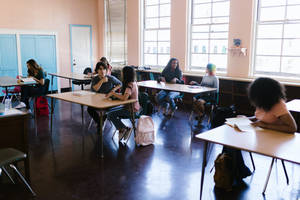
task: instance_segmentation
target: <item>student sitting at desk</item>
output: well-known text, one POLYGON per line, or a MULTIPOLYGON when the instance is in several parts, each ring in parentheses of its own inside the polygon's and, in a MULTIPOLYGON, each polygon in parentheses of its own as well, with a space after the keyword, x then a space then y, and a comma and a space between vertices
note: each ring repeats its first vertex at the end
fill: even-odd
POLYGON ((285 89, 283 85, 282 85, 277 81, 273 79, 269 78, 257 78, 249 87, 248 92, 248 96, 250 101, 252 105, 256 107, 255 116, 249 119, 253 121, 252 125, 257 126, 262 128, 271 129, 275 130, 289 133, 293 133, 297 131, 297 126, 294 119, 290 113, 287 109, 285 102, 286 97, 285 93, 285 89))
MULTIPOLYGON (((108 70, 106 64, 102 62, 98 62, 96 65, 95 70, 97 72, 97 76, 96 76, 92 79, 91 88, 92 91, 100 93, 107 94, 112 91, 114 91, 120 88, 122 84, 120 80, 119 80, 113 76, 107 75, 108 70)), ((98 128, 100 127, 100 118, 98 112, 97 114, 97 109, 96 109, 92 107, 88 107, 87 110, 89 114, 93 119, 96 123, 98 128)), ((105 121, 106 117, 106 115, 104 115, 103 121, 105 121)))
MULTIPOLYGON (((122 90, 121 88, 121 93, 115 93, 115 91, 110 92, 107 96, 108 97, 115 97, 123 101, 130 99, 136 99, 137 101, 134 103, 133 108, 135 113, 139 112, 140 108, 139 102, 138 101, 138 89, 137 84, 135 80, 135 71, 133 67, 129 66, 125 66, 122 71, 123 81, 122 90)), ((108 118, 114 125, 119 132, 119 140, 123 139, 126 140, 130 134, 131 130, 130 128, 125 126, 121 119, 126 119, 130 118, 131 114, 131 113, 127 106, 126 106, 121 109, 109 112, 108 114, 108 118)))
POLYGON ((33 96, 37 96, 42 94, 43 92, 44 78, 44 73, 42 67, 40 67, 34 59, 29 59, 31 60, 28 60, 26 64, 27 64, 28 74, 28 78, 33 78, 36 82, 37 84, 34 86, 25 86, 25 85, 21 87, 21 102, 23 102, 26 104, 26 108, 29 109, 30 109, 29 98, 33 96))
POLYGON ((112 67, 109 63, 106 57, 101 57, 100 60, 100 62, 102 62, 106 64, 107 66, 107 75, 111 75, 112 69, 112 67))
MULTIPOLYGON (((166 67, 164 69, 162 73, 162 77, 158 78, 158 82, 177 83, 181 84, 185 82, 182 79, 182 71, 181 71, 179 66, 178 59, 174 58, 171 58, 168 63, 166 67)), ((178 92, 161 90, 158 94, 156 98, 156 99, 158 103, 163 109, 163 114, 171 117, 175 114, 174 113, 177 108, 174 99, 175 98, 181 94, 178 92), (168 109, 168 108, 170 104, 170 108, 168 112, 168 109)))
POLYGON ((191 85, 198 85, 206 87, 217 88, 217 91, 209 92, 198 95, 194 98, 194 105, 195 109, 192 109, 197 113, 198 125, 201 124, 202 119, 205 113, 205 105, 207 102, 216 103, 217 94, 219 90, 219 80, 217 76, 215 75, 216 71, 216 65, 209 63, 206 68, 206 73, 205 77, 204 75, 200 84, 195 81, 191 81, 190 84, 191 85))

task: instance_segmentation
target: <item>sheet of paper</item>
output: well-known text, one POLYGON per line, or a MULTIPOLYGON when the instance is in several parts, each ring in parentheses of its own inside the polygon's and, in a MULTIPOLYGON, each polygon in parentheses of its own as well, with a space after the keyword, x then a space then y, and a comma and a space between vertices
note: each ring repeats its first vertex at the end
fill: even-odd
POLYGON ((76 96, 82 96, 87 95, 92 93, 90 91, 80 90, 81 91, 77 91, 73 92, 73 95, 76 96))
POLYGON ((22 78, 21 80, 26 83, 30 82, 34 82, 36 81, 32 78, 22 78))
POLYGON ((250 120, 245 116, 240 116, 242 117, 231 118, 227 118, 225 123, 232 127, 233 127, 241 131, 246 131, 244 132, 249 131, 258 130, 262 130, 261 128, 252 126, 251 123, 252 123, 251 120, 250 120))

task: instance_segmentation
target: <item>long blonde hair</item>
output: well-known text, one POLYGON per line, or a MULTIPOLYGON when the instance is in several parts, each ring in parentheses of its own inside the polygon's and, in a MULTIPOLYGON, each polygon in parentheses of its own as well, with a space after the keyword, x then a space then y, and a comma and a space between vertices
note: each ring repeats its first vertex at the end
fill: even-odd
POLYGON ((26 62, 29 66, 28 74, 31 75, 37 75, 40 70, 43 70, 42 67, 40 67, 34 59, 31 59, 26 62))

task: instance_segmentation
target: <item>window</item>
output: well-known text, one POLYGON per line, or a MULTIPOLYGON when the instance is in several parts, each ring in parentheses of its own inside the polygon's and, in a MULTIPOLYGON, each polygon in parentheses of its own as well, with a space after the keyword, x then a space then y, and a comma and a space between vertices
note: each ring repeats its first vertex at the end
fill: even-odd
POLYGON ((290 77, 300 75, 300 18, 300 0, 258 0, 258 9, 256 25, 256 43, 254 53, 254 74, 259 75, 263 74, 290 77))
POLYGON ((170 58, 170 27, 171 5, 171 0, 144 0, 144 12, 143 29, 142 33, 143 33, 142 61, 143 65, 148 66, 157 67, 166 66, 170 58))
POLYGON ((213 63, 217 66, 217 70, 225 72, 227 67, 228 38, 229 18, 230 4, 230 0, 191 0, 191 13, 189 33, 190 33, 189 46, 189 70, 197 71, 198 70, 202 71, 206 69, 207 63, 213 63))
POLYGON ((106 38, 105 43, 106 55, 110 63, 114 65, 122 65, 127 64, 127 46, 126 13, 126 0, 105 0, 105 36, 106 38))

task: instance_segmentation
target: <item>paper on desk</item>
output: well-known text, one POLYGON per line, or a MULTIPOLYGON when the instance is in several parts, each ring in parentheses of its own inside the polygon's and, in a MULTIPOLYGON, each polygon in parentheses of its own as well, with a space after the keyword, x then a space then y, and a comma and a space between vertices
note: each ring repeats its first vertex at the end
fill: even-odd
POLYGON ((20 80, 24 82, 25 83, 34 82, 36 81, 32 78, 23 78, 20 80))
POLYGON ((252 126, 251 123, 252 123, 251 120, 250 120, 245 116, 240 116, 242 117, 231 118, 227 118, 225 123, 240 130, 241 131, 249 131, 258 130, 262 128, 252 126))
POLYGON ((87 95, 92 93, 90 91, 80 90, 81 91, 77 91, 73 92, 73 95, 76 96, 82 96, 87 95))

